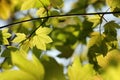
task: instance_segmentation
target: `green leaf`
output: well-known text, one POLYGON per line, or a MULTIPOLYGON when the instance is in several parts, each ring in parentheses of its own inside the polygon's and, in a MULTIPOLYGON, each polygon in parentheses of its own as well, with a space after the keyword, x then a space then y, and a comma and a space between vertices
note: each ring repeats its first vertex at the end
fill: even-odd
POLYGON ((92 34, 91 32, 91 37, 87 45, 88 47, 89 48, 95 45, 100 46, 102 41, 104 38, 105 37, 98 32, 93 32, 92 34))
POLYGON ((35 33, 41 35, 45 34, 45 35, 49 34, 52 30, 50 28, 44 27, 39 27, 41 28, 37 29, 35 33))
POLYGON ((46 50, 46 43, 48 43, 52 42, 51 38, 49 36, 43 35, 39 35, 41 36, 37 35, 33 37, 33 42, 35 46, 39 49, 44 50, 46 50))
POLYGON ((93 76, 95 76, 95 72, 92 65, 88 64, 82 65, 80 62, 80 61, 79 57, 76 57, 71 67, 70 65, 68 68, 68 74, 69 80, 93 80, 93 76))
POLYGON ((26 39, 26 35, 23 33, 16 33, 17 38, 16 36, 12 41, 12 42, 17 43, 19 43, 26 39))
POLYGON ((53 7, 58 8, 64 7, 63 6, 63 0, 50 0, 50 4, 51 3, 53 7))
POLYGON ((87 20, 93 23, 93 26, 91 27, 95 28, 100 22, 100 16, 99 15, 95 15, 95 16, 88 17, 88 19, 87 20))
POLYGON ((120 55, 120 50, 116 49, 112 49, 114 50, 109 51, 106 56, 100 55, 97 57, 98 64, 103 68, 105 68, 105 69, 109 67, 110 66, 115 66, 119 64, 120 62, 119 63, 120 55))
MULTIPOLYGON (((119 3, 120 5, 120 0, 106 0, 107 5, 109 6, 111 11, 114 12, 119 12, 120 11, 120 7, 119 3)), ((119 17, 120 17, 120 14, 113 14, 114 16, 119 17)))
POLYGON ((45 50, 46 50, 46 44, 52 42, 52 39, 47 35, 52 31, 50 30, 52 29, 48 28, 43 27, 45 28, 40 27, 35 33, 37 34, 33 37, 33 42, 32 43, 34 47, 35 45, 38 49, 45 50))
POLYGON ((10 0, 10 3, 8 3, 8 1, 4 0, 5 1, 1 1, 0 4, 0 11, 1 9, 0 18, 1 18, 5 20, 9 19, 11 14, 11 6, 14 4, 10 4, 13 3, 11 1, 13 0, 10 0))
POLYGON ((29 74, 35 78, 37 80, 42 80, 44 76, 44 69, 42 65, 37 58, 33 55, 32 54, 32 59, 30 60, 26 59, 26 56, 22 53, 23 54, 19 53, 16 53, 12 54, 12 63, 15 65, 21 70, 29 74))
POLYGON ((120 4, 119 6, 120 2, 120 0, 106 0, 107 5, 111 7, 109 8, 116 8, 116 7, 120 8, 120 4))
POLYGON ((116 23, 114 22, 116 21, 111 21, 107 23, 103 26, 106 27, 118 28, 119 30, 120 26, 116 23))
POLYGON ((21 49, 25 51, 26 53, 29 49, 30 48, 34 47, 32 46, 33 42, 32 44, 33 41, 31 40, 27 40, 25 41, 24 41, 20 48, 21 49))
POLYGON ((9 39, 11 35, 12 34, 8 33, 8 29, 2 29, 4 30, 0 30, 0 44, 3 45, 1 44, 8 45, 9 44, 8 39, 8 37, 9 39))
POLYGON ((109 41, 107 42, 112 41, 113 41, 117 39, 117 32, 116 28, 120 28, 120 26, 113 21, 111 21, 107 23, 104 25, 104 33, 106 36, 106 41, 109 41))
POLYGON ((16 70, 7 70, 7 71, 0 73, 0 80, 36 80, 36 78, 32 76, 30 75, 32 74, 29 74, 23 71, 19 70, 20 71, 16 70))
POLYGON ((44 80, 66 80, 65 77, 65 76, 63 72, 63 66, 57 63, 54 59, 49 57, 49 60, 43 60, 42 63, 44 66, 46 73, 45 71, 45 76, 44 80))
POLYGON ((11 55, 11 53, 16 53, 18 49, 16 47, 8 46, 7 49, 4 50, 1 56, 2 57, 10 57, 11 55))
POLYGON ((25 0, 22 5, 21 10, 27 10, 33 8, 38 8, 50 5, 50 4, 49 0, 25 0), (42 2, 42 3, 41 4, 41 2, 42 2))
POLYGON ((119 66, 113 67, 114 66, 109 66, 102 75, 103 79, 104 80, 119 80, 120 78, 119 73, 120 75, 120 63, 119 66))
POLYGON ((5 59, 3 63, 2 61, 1 67, 0 65, 1 69, 5 70, 8 70, 12 68, 13 67, 12 64, 11 59, 12 58, 8 57, 6 58, 5 59))
POLYGON ((31 58, 27 59, 28 58, 25 52, 21 50, 16 50, 18 51, 13 51, 13 53, 11 53, 11 58, 12 56, 11 61, 12 59, 12 64, 18 68, 18 70, 12 70, 14 69, 10 70, 11 69, 1 72, 0 75, 0 80, 43 80, 44 76, 44 67, 43 66, 37 58, 36 58, 33 54, 31 58))

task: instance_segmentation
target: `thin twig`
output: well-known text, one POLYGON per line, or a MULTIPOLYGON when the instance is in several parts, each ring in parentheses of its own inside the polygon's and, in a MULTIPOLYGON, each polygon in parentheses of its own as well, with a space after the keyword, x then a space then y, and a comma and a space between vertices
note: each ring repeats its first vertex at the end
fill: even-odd
POLYGON ((81 16, 92 15, 96 15, 105 14, 103 15, 108 14, 120 14, 120 12, 99 12, 97 13, 85 13, 81 14, 83 13, 79 14, 70 14, 60 15, 46 16, 47 17, 34 18, 22 21, 13 23, 3 26, 0 27, 0 29, 11 26, 13 25, 22 23, 30 21, 38 20, 48 18, 62 17, 66 17, 77 16, 81 16))
POLYGON ((47 23, 48 18, 47 18, 45 19, 44 19, 42 23, 34 30, 32 32, 27 38, 29 38, 34 34, 36 30, 42 26, 46 21, 47 23))

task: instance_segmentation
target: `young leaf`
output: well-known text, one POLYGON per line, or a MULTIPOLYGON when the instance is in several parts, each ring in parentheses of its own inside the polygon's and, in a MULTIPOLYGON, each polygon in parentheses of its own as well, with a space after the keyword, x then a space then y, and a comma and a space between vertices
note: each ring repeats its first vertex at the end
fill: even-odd
POLYGON ((18 70, 7 70, 1 73, 0 74, 0 80, 35 80, 37 79, 33 76, 30 76, 32 75, 25 72, 26 71, 18 70))
POLYGON ((17 43, 19 43, 26 39, 26 35, 23 33, 16 33, 17 38, 16 36, 12 41, 12 42, 17 43))
POLYGON ((106 38, 109 38, 106 40, 112 41, 116 40, 117 33, 116 28, 120 28, 118 27, 120 26, 113 21, 111 21, 109 22, 104 25, 104 30, 105 28, 104 33, 106 36, 106 38))
POLYGON ((97 26, 100 22, 100 16, 99 15, 95 15, 95 16, 88 17, 88 21, 92 22, 93 24, 92 28, 93 26, 93 28, 97 26))
POLYGON ((53 7, 57 8, 61 8, 63 5, 63 0, 50 0, 51 3, 53 7))
POLYGON ((99 32, 93 32, 92 34, 91 32, 91 37, 88 43, 88 48, 89 48, 96 44, 98 46, 100 46, 102 41, 104 37, 102 34, 101 36, 99 32))
POLYGON ((120 26, 118 24, 113 21, 111 21, 107 23, 103 26, 106 27, 118 28, 119 30, 120 26))
POLYGON ((46 35, 50 33, 52 30, 49 28, 45 27, 41 27, 38 29, 37 30, 35 33, 41 35, 39 34, 43 35, 41 34, 46 34, 46 35))
POLYGON ((4 57, 10 57, 11 55, 11 53, 16 53, 18 50, 18 48, 10 46, 8 46, 7 49, 4 50, 1 56, 4 57))
POLYGON ((11 35, 12 34, 8 33, 8 29, 3 29, 5 30, 0 30, 0 44, 3 45, 1 44, 8 45, 9 43, 7 39, 8 37, 9 39, 11 35))
POLYGON ((37 34, 33 37, 33 43, 32 41, 33 45, 34 47, 35 45, 38 49, 45 50, 46 50, 46 44, 52 42, 52 39, 46 34, 49 34, 51 31, 51 29, 47 28, 43 27, 45 28, 40 27, 35 33, 37 34))
MULTIPOLYGON (((1 10, 0 14, 0 18, 4 19, 5 20, 9 18, 10 17, 11 9, 11 4, 10 4, 5 0, 1 0, 0 3, 0 12, 1 10)), ((10 2, 11 2, 11 1, 10 0, 10 2)))
POLYGON ((16 53, 12 54, 12 63, 15 65, 21 70, 29 74, 35 78, 37 80, 42 80, 44 76, 44 69, 42 65, 37 58, 33 55, 32 56, 32 60, 30 60, 26 59, 26 56, 20 53, 16 53))
POLYGON ((27 59, 27 56, 25 52, 21 50, 16 50, 12 52, 11 55, 12 59, 11 59, 14 66, 15 66, 19 69, 17 70, 9 70, 11 69, 1 72, 0 75, 0 80, 24 80, 22 79, 27 80, 43 80, 44 76, 44 67, 43 66, 37 58, 33 55, 32 54, 32 58, 27 59))
MULTIPOLYGON (((119 12, 120 11, 120 7, 119 3, 120 5, 120 0, 106 0, 107 5, 109 6, 111 11, 114 12, 119 12)), ((114 16, 119 17, 120 17, 120 14, 113 14, 114 16)))
POLYGON ((120 5, 120 0, 106 0, 106 2, 108 5, 109 6, 111 7, 109 8, 116 8, 116 7, 120 8, 120 7, 119 3, 120 5))
POLYGON ((103 68, 108 68, 110 66, 115 66, 119 64, 120 62, 118 61, 120 58, 120 51, 116 49, 109 51, 106 56, 103 57, 103 55, 98 56, 97 59, 99 65, 103 68))
POLYGON ((44 66, 46 73, 45 71, 45 76, 44 80, 66 80, 63 72, 63 66, 57 63, 55 59, 54 61, 54 59, 49 57, 48 60, 43 59, 45 60, 43 61, 42 62, 42 63, 44 66))
POLYGON ((109 66, 105 71, 103 74, 101 74, 103 78, 103 80, 119 80, 120 78, 119 73, 120 75, 120 64, 117 66, 109 66))
POLYGON ((22 5, 21 10, 27 10, 33 8, 37 8, 44 7, 43 4, 46 6, 50 5, 50 4, 49 0, 27 0, 25 1, 24 1, 22 5), (41 4, 41 2, 42 2, 42 3, 41 4))
POLYGON ((31 40, 28 40, 24 41, 25 42, 21 45, 20 49, 24 50, 26 53, 29 49, 30 48, 34 47, 32 46, 33 42, 32 44, 33 41, 31 40))
POLYGON ((80 61, 79 57, 76 57, 71 67, 70 65, 68 68, 68 76, 70 80, 93 80, 93 76, 95 76, 95 72, 92 65, 88 64, 86 64, 83 66, 80 62, 80 61))

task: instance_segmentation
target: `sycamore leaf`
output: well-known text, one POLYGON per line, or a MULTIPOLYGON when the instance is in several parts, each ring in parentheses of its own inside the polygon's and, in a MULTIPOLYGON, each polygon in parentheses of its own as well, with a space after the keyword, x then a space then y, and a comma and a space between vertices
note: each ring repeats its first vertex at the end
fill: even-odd
POLYGON ((101 36, 99 32, 93 32, 92 34, 91 32, 91 37, 87 45, 88 47, 89 48, 96 44, 98 46, 100 46, 103 39, 104 38, 102 34, 101 36))
POLYGON ((93 24, 92 28, 93 26, 93 28, 97 26, 100 22, 100 16, 99 15, 95 15, 95 16, 88 17, 88 21, 92 22, 93 24))
POLYGON ((119 30, 120 26, 116 23, 114 22, 116 21, 112 21, 108 22, 106 25, 105 23, 105 27, 109 27, 118 28, 119 30))
POLYGON ((25 41, 24 42, 21 46, 20 48, 26 52, 30 49, 28 48, 32 48, 32 43, 33 45, 32 40, 27 40, 25 41))
POLYGON ((45 28, 40 27, 35 33, 37 34, 34 36, 32 42, 33 40, 32 44, 33 42, 33 46, 35 46, 39 49, 44 50, 46 50, 46 44, 52 42, 52 40, 48 35, 51 31, 51 29, 49 28, 43 27, 45 28))
POLYGON ((45 7, 41 4, 43 4, 46 6, 50 5, 50 4, 49 0, 25 0, 22 5, 21 10, 27 10, 32 8, 36 8, 45 7), (41 2, 42 2, 43 3, 41 3, 41 2))
POLYGON ((39 27, 41 28, 37 29, 36 34, 46 34, 46 35, 50 33, 52 30, 50 28, 44 27, 39 27))
MULTIPOLYGON (((108 38, 113 38, 113 41, 115 37, 116 39, 117 33, 116 28, 120 28, 120 26, 113 21, 111 21, 109 22, 104 25, 104 30, 105 28, 104 33, 105 35, 110 36, 108 38), (113 36, 114 37, 112 37, 112 36, 113 36)), ((110 40, 112 39, 108 39, 110 40)))
POLYGON ((32 60, 29 60, 25 58, 27 57, 19 53, 15 53, 13 54, 12 55, 12 63, 18 67, 19 69, 24 71, 30 74, 38 80, 39 80, 43 79, 44 73, 44 69, 42 65, 37 58, 33 55, 32 56, 32 60))
POLYGON ((11 53, 16 53, 16 52, 18 49, 16 47, 8 46, 7 49, 4 50, 1 56, 4 57, 10 57, 11 53))
POLYGON ((3 44, 8 45, 9 43, 7 39, 10 38, 11 34, 9 32, 8 34, 8 29, 3 29, 5 30, 0 30, 0 44, 3 44))
POLYGON ((92 65, 88 64, 86 64, 83 66, 80 62, 80 61, 79 57, 76 57, 71 67, 70 65, 68 68, 68 76, 70 80, 93 80, 93 76, 95 76, 95 72, 92 65))
POLYGON ((42 7, 38 9, 36 13, 38 16, 42 17, 46 16, 46 11, 44 7, 42 7))
POLYGON ((1 0, 0 3, 0 12, 1 10, 0 14, 0 18, 5 19, 5 20, 9 18, 10 16, 11 11, 11 7, 10 4, 8 4, 6 0, 1 0))
POLYGON ((115 67, 111 66, 108 67, 102 75, 103 79, 104 80, 119 80, 120 78, 119 73, 120 75, 120 63, 119 65, 115 67))
POLYGON ((119 6, 120 2, 120 0, 106 0, 107 5, 111 7, 109 8, 116 8, 116 7, 120 8, 120 4, 119 6))
POLYGON ((61 8, 63 5, 63 0, 50 0, 51 3, 53 7, 57 8, 61 8))
POLYGON ((120 63, 119 62, 118 60, 120 59, 120 51, 116 49, 113 50, 109 51, 106 56, 100 55, 97 57, 98 64, 103 68, 108 68, 108 66, 112 66, 110 65, 114 66, 120 63))
POLYGON ((20 51, 18 50, 12 53, 11 54, 12 59, 11 59, 14 66, 15 66, 19 69, 17 70, 9 70, 11 69, 1 72, 0 75, 0 80, 43 80, 44 76, 44 67, 43 66, 37 58, 33 55, 32 54, 32 58, 27 59, 27 57, 26 53, 23 52, 25 51, 20 51))
POLYGON ((12 42, 17 43, 19 43, 26 39, 26 35, 23 33, 16 33, 17 38, 16 36, 12 41, 12 42))
POLYGON ((43 63, 46 73, 45 71, 45 76, 44 80, 66 80, 65 77, 64 73, 63 72, 63 66, 57 63, 56 60, 55 60, 52 58, 44 55, 44 60, 42 60, 42 65, 43 63))
POLYGON ((3 70, 8 70, 12 68, 13 67, 11 62, 11 58, 10 57, 6 57, 6 58, 2 64, 0 66, 2 69, 3 70))
MULTIPOLYGON (((120 7, 119 3, 120 5, 120 0, 106 0, 107 5, 109 6, 111 11, 114 12, 119 12, 120 11, 120 7)), ((119 17, 120 17, 120 14, 113 14, 114 16, 119 17)))
POLYGON ((5 20, 9 19, 12 14, 11 14, 15 8, 15 7, 17 4, 19 0, 0 0, 0 18, 5 20))
POLYGON ((7 70, 4 72, 0 73, 0 80, 36 80, 34 77, 27 73, 23 71, 19 70, 7 70))

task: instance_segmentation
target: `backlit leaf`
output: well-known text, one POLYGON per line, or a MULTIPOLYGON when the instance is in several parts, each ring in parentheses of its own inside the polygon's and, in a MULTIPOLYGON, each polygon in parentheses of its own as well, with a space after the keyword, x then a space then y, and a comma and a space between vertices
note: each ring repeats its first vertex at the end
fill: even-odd
POLYGON ((5 20, 9 18, 11 14, 11 5, 6 1, 8 0, 1 0, 0 3, 0 12, 1 10, 0 14, 0 18, 5 19, 5 20))
POLYGON ((115 67, 111 66, 109 66, 102 75, 103 79, 104 80, 119 80, 120 78, 119 73, 120 75, 120 65, 119 65, 115 67))
POLYGON ((95 72, 92 65, 88 64, 83 65, 80 63, 80 59, 77 57, 76 57, 71 67, 70 65, 68 68, 68 74, 69 80, 93 80, 93 76, 95 75, 95 72))
POLYGON ((88 17, 88 21, 92 22, 93 24, 92 28, 93 26, 93 28, 97 26, 100 22, 100 16, 99 15, 95 15, 95 16, 88 17))
POLYGON ((0 73, 0 80, 43 80, 44 76, 44 68, 43 66, 37 58, 33 55, 31 55, 31 58, 28 58, 25 52, 21 50, 16 50, 12 52, 11 55, 12 59, 10 60, 12 60, 12 64, 18 68, 18 70, 11 69, 4 71, 0 73))
POLYGON ((120 4, 119 6, 120 2, 120 0, 106 0, 106 2, 110 7, 111 8, 116 8, 116 7, 120 8, 120 4))
POLYGON ((57 63, 54 59, 49 57, 49 59, 47 60, 42 61, 43 66, 44 64, 45 71, 46 71, 44 80, 66 80, 63 72, 63 66, 57 63))
POLYGON ((116 49, 109 51, 106 56, 101 55, 97 57, 98 64, 103 68, 108 68, 110 66, 115 66, 119 64, 120 62, 118 61, 120 58, 120 51, 116 49))
POLYGON ((7 49, 6 49, 3 51, 1 56, 4 57, 10 57, 12 53, 16 53, 18 49, 16 47, 8 46, 7 49))
POLYGON ((24 42, 21 46, 20 48, 26 52, 30 49, 28 48, 32 48, 33 47, 32 43, 33 45, 32 40, 28 40, 24 41, 24 42))
POLYGON ((47 34, 45 35, 49 34, 52 30, 50 28, 44 27, 39 27, 41 28, 37 29, 36 34, 42 35, 43 34, 47 34))
POLYGON ((12 41, 12 42, 16 43, 20 43, 22 41, 26 39, 26 35, 22 33, 16 33, 17 38, 16 36, 12 41))
POLYGON ((63 5, 63 0, 50 0, 51 3, 53 7, 58 8, 62 7, 63 5))
POLYGON ((93 46, 94 45, 100 46, 103 39, 104 38, 102 34, 101 36, 99 32, 93 32, 92 34, 91 32, 91 37, 88 43, 88 46, 89 48, 93 46))
MULTIPOLYGON (((119 12, 120 11, 120 7, 119 3, 120 5, 120 0, 106 0, 107 5, 109 6, 111 11, 114 12, 119 12)), ((114 16, 119 17, 120 17, 120 14, 113 14, 114 16)))
POLYGON ((3 44, 8 45, 9 44, 8 39, 8 37, 9 39, 11 35, 12 34, 8 33, 8 29, 3 29, 5 30, 0 30, 0 44, 3 44))
POLYGON ((27 10, 33 8, 38 8, 50 5, 50 4, 49 0, 25 0, 22 5, 21 10, 27 10), (41 2, 42 2, 42 3, 41 4, 41 2))
POLYGON ((36 80, 36 78, 32 76, 30 76, 32 75, 25 72, 26 71, 18 70, 7 70, 7 71, 0 73, 0 80, 36 80))
POLYGON ((52 31, 50 30, 52 29, 48 28, 43 27, 45 28, 40 27, 35 33, 37 34, 33 37, 32 44, 32 45, 37 47, 37 48, 42 50, 46 50, 46 44, 52 42, 52 39, 47 35, 52 31))
POLYGON ((18 53, 14 53, 13 55, 12 53, 12 60, 13 64, 17 66, 19 69, 24 71, 28 73, 28 74, 32 74, 30 75, 34 77, 38 80, 42 80, 44 75, 44 69, 42 65, 37 58, 33 55, 32 54, 32 59, 30 60, 26 59, 26 56, 22 54, 18 53))

